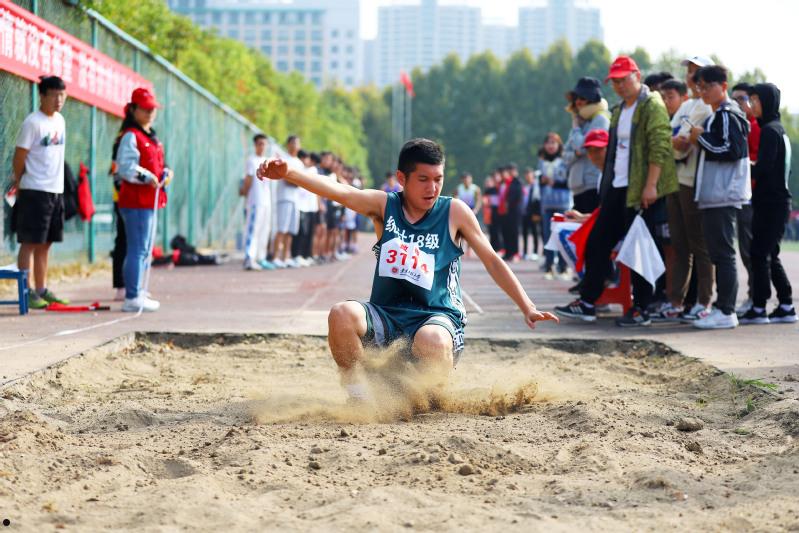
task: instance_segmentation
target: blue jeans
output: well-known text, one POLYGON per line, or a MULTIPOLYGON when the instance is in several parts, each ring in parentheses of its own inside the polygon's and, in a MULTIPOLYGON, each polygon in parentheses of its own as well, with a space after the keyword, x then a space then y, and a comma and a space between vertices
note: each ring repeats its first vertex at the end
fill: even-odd
POLYGON ((125 299, 134 299, 138 297, 141 291, 145 272, 149 265, 149 256, 154 218, 154 213, 152 209, 129 208, 120 208, 120 212, 124 222, 127 240, 126 254, 123 267, 125 286, 125 299))
MULTIPOLYGON (((556 213, 563 213, 565 209, 557 209, 543 208, 542 223, 543 242, 545 246, 551 236, 551 218, 556 213)), ((555 256, 557 255, 558 260, 558 272, 561 273, 565 272, 566 268, 566 263, 559 253, 557 254, 553 251, 549 250, 544 250, 545 260, 545 271, 549 271, 553 269, 555 256)))

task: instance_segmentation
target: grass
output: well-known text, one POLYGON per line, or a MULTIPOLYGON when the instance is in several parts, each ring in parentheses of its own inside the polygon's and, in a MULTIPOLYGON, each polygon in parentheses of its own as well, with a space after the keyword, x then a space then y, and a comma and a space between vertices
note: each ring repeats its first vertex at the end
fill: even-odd
POLYGON ((730 399, 734 409, 739 417, 743 417, 757 409, 757 401, 754 394, 748 394, 740 405, 739 401, 743 392, 754 389, 760 392, 773 392, 779 387, 775 384, 766 382, 759 378, 751 379, 746 379, 734 374, 727 375, 730 386, 730 399))

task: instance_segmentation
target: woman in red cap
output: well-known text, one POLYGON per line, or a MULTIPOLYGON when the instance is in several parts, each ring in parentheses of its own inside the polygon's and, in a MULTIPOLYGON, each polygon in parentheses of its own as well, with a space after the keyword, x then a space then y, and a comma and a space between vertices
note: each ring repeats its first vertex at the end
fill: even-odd
POLYGON ((142 285, 144 273, 147 269, 154 223, 155 209, 165 208, 167 197, 163 188, 172 177, 172 171, 165 166, 163 146, 152 127, 159 105, 152 93, 147 88, 138 88, 132 92, 131 102, 125 106, 125 116, 113 150, 115 182, 119 183, 118 206, 123 220, 126 237, 126 253, 123 268, 125 295, 122 310, 127 312, 154 311, 160 307, 159 302, 151 299, 144 293, 142 285))

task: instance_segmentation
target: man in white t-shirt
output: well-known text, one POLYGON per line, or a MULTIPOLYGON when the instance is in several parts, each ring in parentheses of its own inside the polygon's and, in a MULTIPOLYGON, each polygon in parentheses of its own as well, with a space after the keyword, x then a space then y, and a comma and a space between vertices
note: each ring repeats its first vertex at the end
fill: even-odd
POLYGON ((271 192, 269 184, 255 178, 257 169, 266 159, 267 154, 268 140, 266 136, 259 133, 253 137, 254 147, 254 153, 247 158, 245 165, 245 176, 240 193, 246 197, 245 248, 244 270, 272 270, 276 267, 266 259, 267 248, 271 225, 271 192))
MULTIPOLYGON (((297 193, 297 205, 300 215, 300 226, 299 231, 292 241, 292 255, 294 262, 300 266, 305 267, 315 264, 313 260, 313 242, 316 218, 319 208, 319 200, 317 195, 299 187, 297 193)), ((318 173, 312 162, 310 153, 300 149, 298 156, 305 170, 314 174, 318 173)))
POLYGON ((63 241, 64 211, 63 195, 64 187, 65 138, 65 121, 60 112, 66 100, 66 86, 59 77, 42 77, 38 87, 40 98, 40 109, 28 115, 24 121, 17 140, 13 163, 12 189, 17 191, 17 198, 14 208, 12 222, 12 231, 16 231, 20 247, 18 257, 18 268, 30 271, 32 265, 34 284, 29 292, 28 303, 31 309, 42 309, 52 302, 67 304, 67 300, 55 296, 46 286, 49 250, 52 243, 63 241))

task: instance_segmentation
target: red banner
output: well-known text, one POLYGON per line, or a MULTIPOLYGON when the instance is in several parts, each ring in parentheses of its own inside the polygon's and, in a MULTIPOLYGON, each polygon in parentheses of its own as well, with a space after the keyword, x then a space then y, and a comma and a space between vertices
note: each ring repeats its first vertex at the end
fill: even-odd
POLYGON ((6 0, 0 0, 0 69, 35 82, 43 75, 54 75, 62 78, 66 84, 68 95, 116 116, 123 117, 124 108, 133 90, 139 87, 146 87, 152 90, 152 84, 140 75, 59 28, 6 0))

